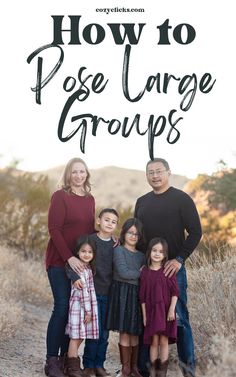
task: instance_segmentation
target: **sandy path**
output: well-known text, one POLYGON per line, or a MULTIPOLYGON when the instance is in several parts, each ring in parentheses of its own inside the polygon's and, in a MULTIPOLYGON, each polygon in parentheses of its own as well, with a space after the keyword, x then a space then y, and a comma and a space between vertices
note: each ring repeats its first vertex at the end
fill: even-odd
MULTIPOLYGON (((0 345, 0 377, 40 377, 45 376, 43 372, 43 364, 45 357, 45 337, 47 325, 50 314, 50 308, 46 307, 39 307, 25 303, 24 308, 24 316, 21 329, 10 340, 5 341, 1 338, 0 345)), ((119 367, 119 362, 118 357, 115 351, 115 339, 109 344, 108 355, 108 360, 106 366, 109 370, 115 374, 119 367)))
MULTIPOLYGON (((0 345, 0 377, 45 377, 43 370, 43 364, 45 357, 45 337, 47 325, 51 309, 47 307, 24 304, 24 316, 21 329, 10 340, 5 341, 1 338, 0 345)), ((118 335, 111 332, 106 364, 106 368, 115 376, 116 372, 120 367, 117 347, 118 335)), ((177 377, 179 374, 174 365, 171 365, 168 373, 168 377, 177 377)))

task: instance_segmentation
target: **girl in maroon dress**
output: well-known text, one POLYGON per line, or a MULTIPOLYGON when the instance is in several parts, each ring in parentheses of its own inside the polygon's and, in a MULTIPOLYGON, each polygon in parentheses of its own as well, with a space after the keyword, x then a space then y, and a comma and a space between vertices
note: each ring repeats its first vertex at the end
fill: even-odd
POLYGON ((167 278, 164 274, 164 265, 168 257, 168 246, 166 241, 161 238, 154 238, 149 243, 147 253, 147 267, 144 267, 141 273, 140 290, 140 300, 143 314, 144 334, 144 344, 150 345, 151 377, 165 377, 167 372, 169 350, 168 343, 176 343, 177 333, 177 325, 175 313, 175 309, 179 292, 175 275, 167 278))

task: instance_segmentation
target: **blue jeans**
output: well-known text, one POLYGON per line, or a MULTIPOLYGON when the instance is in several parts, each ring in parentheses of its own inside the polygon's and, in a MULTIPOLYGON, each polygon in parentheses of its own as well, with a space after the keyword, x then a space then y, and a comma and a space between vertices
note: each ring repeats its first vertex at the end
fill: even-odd
POLYGON ((183 265, 176 275, 177 280, 180 292, 176 307, 178 329, 177 332, 177 347, 180 365, 181 370, 182 370, 184 375, 188 373, 189 376, 195 376, 195 364, 194 345, 192 332, 191 327, 189 320, 189 315, 187 305, 187 279, 185 266, 183 265))
POLYGON ((104 368, 104 363, 106 359, 106 354, 108 343, 109 331, 105 328, 107 312, 108 304, 108 295, 97 295, 98 311, 99 333, 99 339, 86 339, 83 357, 83 364, 85 368, 104 368))
POLYGON ((69 301, 71 289, 71 285, 70 281, 67 277, 65 271, 63 267, 49 267, 48 272, 48 277, 50 284, 54 300, 54 307, 48 324, 47 335, 47 358, 54 356, 63 355, 67 352, 69 343, 69 339, 68 335, 65 335, 65 327, 67 323, 68 319, 69 301))

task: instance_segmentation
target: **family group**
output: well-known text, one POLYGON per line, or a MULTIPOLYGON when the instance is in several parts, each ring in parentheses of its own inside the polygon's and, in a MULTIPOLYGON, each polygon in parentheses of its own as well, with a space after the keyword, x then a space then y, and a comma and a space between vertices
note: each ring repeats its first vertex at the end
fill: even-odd
POLYGON ((171 186, 169 180, 171 173, 168 162, 160 157, 150 160, 146 166, 146 178, 153 190, 137 199, 133 216, 121 224, 121 231, 118 238, 114 236, 119 220, 119 215, 115 208, 103 208, 95 220, 95 200, 91 193, 90 174, 86 164, 81 158, 73 158, 66 164, 59 189, 53 193, 48 214, 48 228, 50 237, 46 252, 46 267, 54 301, 54 305, 47 329, 47 351, 44 371, 48 377, 107 377, 111 375, 105 367, 109 335, 109 330, 119 332, 118 346, 121 364, 120 377, 166 377, 168 368, 169 344, 176 342, 180 368, 184 377, 195 377, 196 362, 194 352, 194 344, 187 305, 187 280, 185 262, 198 244, 202 236, 200 220, 195 204, 188 194, 171 186), (82 361, 79 356, 79 347, 85 340, 82 361))

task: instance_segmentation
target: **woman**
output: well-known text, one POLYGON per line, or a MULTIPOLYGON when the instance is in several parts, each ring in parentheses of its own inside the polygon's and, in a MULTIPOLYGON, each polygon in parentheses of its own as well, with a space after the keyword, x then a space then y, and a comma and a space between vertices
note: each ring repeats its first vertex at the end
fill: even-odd
POLYGON ((52 377, 65 377, 62 370, 63 356, 67 351, 69 342, 69 336, 65 334, 65 328, 68 318, 68 313, 71 284, 66 275, 64 267, 67 261, 75 272, 79 273, 81 266, 81 262, 71 253, 75 247, 77 238, 85 234, 90 234, 94 232, 95 208, 95 204, 94 197, 90 194, 91 186, 89 181, 90 175, 87 167, 84 161, 79 158, 73 158, 67 163, 62 177, 61 188, 52 195, 48 216, 48 226, 50 238, 47 248, 46 255, 46 267, 54 301, 54 306, 47 330, 47 356, 45 368, 45 374, 52 377))

